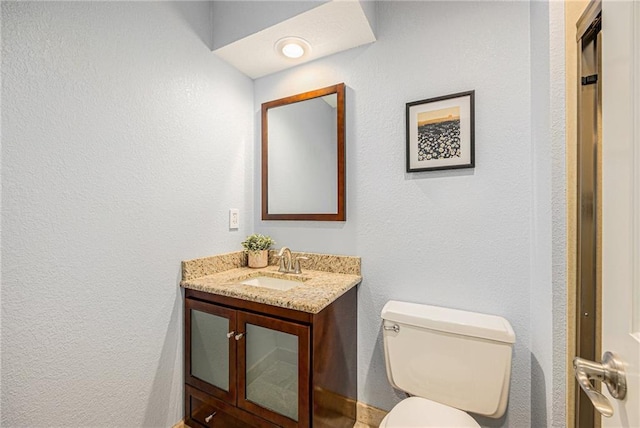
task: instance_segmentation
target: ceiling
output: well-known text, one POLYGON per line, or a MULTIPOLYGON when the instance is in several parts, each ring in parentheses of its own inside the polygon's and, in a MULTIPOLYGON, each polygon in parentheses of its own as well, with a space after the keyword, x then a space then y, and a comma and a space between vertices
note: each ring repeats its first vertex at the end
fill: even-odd
POLYGON ((309 10, 257 31, 214 50, 215 54, 248 76, 254 79, 358 46, 374 42, 376 38, 369 19, 373 14, 359 1, 340 1, 334 0, 322 4, 309 10), (297 59, 286 58, 274 48, 275 43, 282 38, 292 36, 302 38, 311 44, 311 51, 297 59))

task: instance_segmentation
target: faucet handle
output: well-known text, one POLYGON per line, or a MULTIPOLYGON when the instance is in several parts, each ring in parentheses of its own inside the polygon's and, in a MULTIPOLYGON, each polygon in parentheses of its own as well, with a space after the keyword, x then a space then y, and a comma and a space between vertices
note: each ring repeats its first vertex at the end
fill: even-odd
POLYGON ((309 258, 304 256, 299 256, 295 258, 294 268, 294 272, 295 274, 299 274, 302 273, 300 265, 300 260, 309 260, 309 258))

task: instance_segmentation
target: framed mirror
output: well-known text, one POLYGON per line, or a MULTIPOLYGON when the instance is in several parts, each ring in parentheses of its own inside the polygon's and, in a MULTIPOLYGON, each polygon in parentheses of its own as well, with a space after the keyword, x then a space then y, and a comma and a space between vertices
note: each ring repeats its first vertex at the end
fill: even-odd
POLYGON ((262 220, 294 220, 345 221, 345 88, 342 82, 336 85, 268 102, 262 104, 262 151, 261 156, 262 190, 262 220))

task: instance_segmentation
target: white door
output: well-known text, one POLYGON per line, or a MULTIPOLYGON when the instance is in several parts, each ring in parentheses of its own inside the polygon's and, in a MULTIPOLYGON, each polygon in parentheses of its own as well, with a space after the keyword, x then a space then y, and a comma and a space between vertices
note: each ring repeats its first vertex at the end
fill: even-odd
POLYGON ((613 399, 603 384, 602 391, 613 405, 614 415, 610 418, 602 417, 602 427, 640 427, 640 0, 604 0, 602 4, 602 195, 602 250, 602 350, 616 353, 625 366, 627 387, 626 397, 622 400, 613 399))

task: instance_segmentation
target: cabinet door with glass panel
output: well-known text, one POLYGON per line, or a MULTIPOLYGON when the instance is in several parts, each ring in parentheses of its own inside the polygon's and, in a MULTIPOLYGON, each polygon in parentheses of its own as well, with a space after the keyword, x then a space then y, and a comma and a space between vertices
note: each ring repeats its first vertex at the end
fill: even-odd
POLYGON ((237 406, 283 427, 301 427, 309 425, 309 401, 310 397, 309 380, 309 327, 275 318, 239 311, 237 321, 238 329, 245 334, 238 344, 238 369, 239 376, 237 406))
POLYGON ((309 378, 310 332, 309 326, 193 300, 186 299, 186 383, 254 415, 283 427, 308 427, 310 423, 310 397, 309 378))
POLYGON ((235 341, 236 310, 231 309, 194 300, 187 298, 185 317, 185 371, 186 383, 191 385, 209 394, 214 397, 235 404, 237 387, 236 376, 236 359, 237 349, 235 341))

